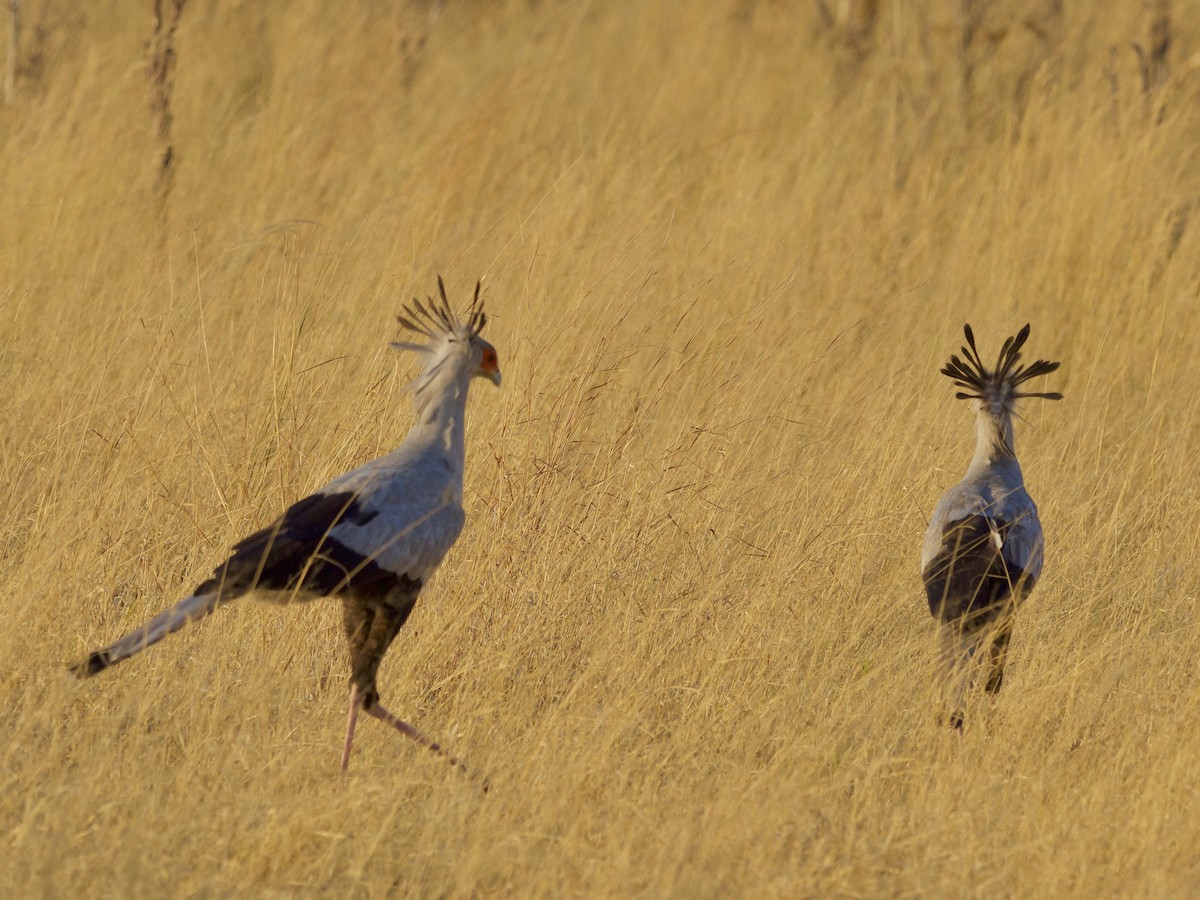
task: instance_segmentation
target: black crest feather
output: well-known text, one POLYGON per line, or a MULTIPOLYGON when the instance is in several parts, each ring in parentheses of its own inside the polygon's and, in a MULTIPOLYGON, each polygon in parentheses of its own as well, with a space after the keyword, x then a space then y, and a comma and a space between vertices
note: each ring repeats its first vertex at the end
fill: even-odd
POLYGON ((947 364, 939 372, 951 378, 956 386, 962 389, 955 394, 956 399, 975 399, 984 400, 1006 395, 1005 401, 1032 397, 1055 400, 1063 398, 1059 392, 1017 392, 1016 387, 1030 379, 1048 374, 1058 369, 1060 363, 1040 359, 1026 366, 1020 365, 1021 351, 1030 336, 1031 326, 1027 324, 1003 342, 994 371, 985 366, 976 344, 974 334, 969 324, 964 324, 965 345, 961 349, 962 358, 952 354, 947 364))
POLYGON ((480 299, 481 282, 477 281, 471 306, 465 324, 459 322, 450 305, 442 277, 439 273, 437 277, 439 299, 428 297, 424 303, 417 297, 402 308, 402 313, 397 315, 397 321, 402 327, 432 340, 447 336, 454 340, 472 340, 480 334, 487 321, 480 299))

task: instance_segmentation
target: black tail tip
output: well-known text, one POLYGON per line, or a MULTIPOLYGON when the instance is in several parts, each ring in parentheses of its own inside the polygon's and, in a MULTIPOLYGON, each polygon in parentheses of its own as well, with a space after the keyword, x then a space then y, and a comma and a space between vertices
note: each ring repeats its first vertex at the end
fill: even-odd
POLYGON ((77 678, 81 679, 90 677, 104 670, 111 664, 107 654, 102 651, 97 651, 92 653, 82 661, 69 668, 70 673, 77 678))

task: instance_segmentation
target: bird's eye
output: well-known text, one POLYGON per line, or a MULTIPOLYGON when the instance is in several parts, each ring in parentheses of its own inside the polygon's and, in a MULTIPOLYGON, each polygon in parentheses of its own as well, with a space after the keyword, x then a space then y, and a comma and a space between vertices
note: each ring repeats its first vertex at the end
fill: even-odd
POLYGON ((482 353, 482 367, 485 369, 495 369, 498 365, 497 355, 494 349, 490 348, 485 348, 482 353))

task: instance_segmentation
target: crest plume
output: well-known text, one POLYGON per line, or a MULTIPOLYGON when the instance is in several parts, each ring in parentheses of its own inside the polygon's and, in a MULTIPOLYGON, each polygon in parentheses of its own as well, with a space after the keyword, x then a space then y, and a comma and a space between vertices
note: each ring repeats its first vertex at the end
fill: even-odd
POLYGON ((1015 335, 1007 338, 1001 348, 995 368, 990 370, 983 362, 970 325, 966 324, 963 329, 967 344, 961 348, 962 358, 954 354, 940 372, 951 378, 956 386, 963 389, 955 393, 955 398, 986 400, 1000 398, 1007 404, 1010 400, 1034 397, 1054 400, 1063 399, 1060 392, 1017 392, 1016 387, 1028 380, 1058 370, 1060 363, 1040 359, 1026 366, 1018 364, 1021 358, 1021 349, 1028 339, 1031 329, 1028 323, 1015 335))
MULTIPOLYGON (((487 321, 480 302, 481 282, 477 281, 472 302, 465 322, 461 322, 454 314, 448 299, 443 279, 439 274, 437 278, 439 298, 428 297, 424 303, 417 297, 402 308, 402 312, 396 316, 398 323, 403 327, 432 341, 447 339, 467 342, 479 336, 487 321)), ((392 344, 399 349, 417 349, 413 344, 392 344)))

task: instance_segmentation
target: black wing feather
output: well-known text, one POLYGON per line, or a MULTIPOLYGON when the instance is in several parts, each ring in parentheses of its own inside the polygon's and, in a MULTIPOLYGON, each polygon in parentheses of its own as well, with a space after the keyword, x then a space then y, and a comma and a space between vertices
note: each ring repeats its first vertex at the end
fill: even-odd
POLYGON ((197 587, 195 594, 218 592, 227 600, 257 589, 277 591, 301 591, 328 596, 347 589, 368 596, 382 596, 409 579, 381 568, 372 560, 336 540, 331 532, 342 522, 363 525, 375 518, 379 512, 364 507, 353 492, 310 495, 292 505, 271 525, 248 536, 234 546, 230 558, 214 571, 212 577, 197 587))
POLYGON ((1023 581, 1026 588, 1032 587, 1024 571, 1005 558, 1003 550, 996 547, 992 534, 993 528, 1000 534, 1002 548, 1006 544, 1011 524, 980 515, 972 515, 949 524, 944 534, 940 551, 922 573, 931 614, 944 623, 957 622, 972 631, 997 619, 1011 600, 1014 587, 1023 581))

